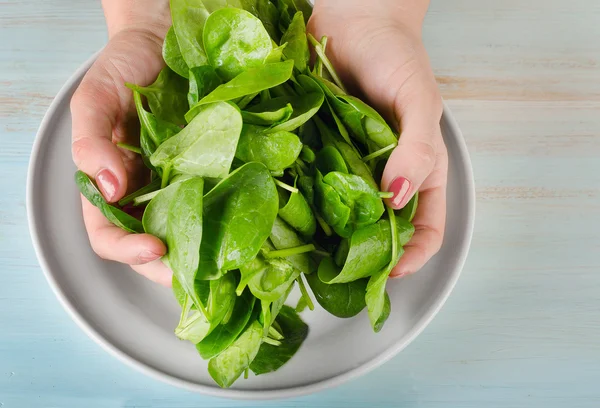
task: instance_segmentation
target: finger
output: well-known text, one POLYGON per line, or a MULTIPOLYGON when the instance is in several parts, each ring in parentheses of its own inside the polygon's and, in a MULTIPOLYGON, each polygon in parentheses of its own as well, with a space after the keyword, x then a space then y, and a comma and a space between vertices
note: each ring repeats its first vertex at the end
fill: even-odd
POLYGON ((166 253, 166 248, 163 242, 158 238, 149 234, 132 234, 125 231, 109 222, 99 210, 82 197, 82 203, 85 226, 88 232, 90 243, 95 253, 104 259, 111 260, 131 265, 141 265, 156 260, 166 253))
POLYGON ((132 269, 136 271, 136 272, 152 281, 160 284, 166 287, 171 287, 172 279, 172 271, 159 259, 150 262, 142 265, 133 265, 132 269))
POLYGON ((123 197, 127 189, 127 173, 121 154, 112 141, 112 135, 116 113, 111 111, 110 106, 116 110, 118 101, 103 88, 96 78, 99 73, 92 68, 81 84, 71 100, 72 126, 72 156, 77 167, 95 180, 106 201, 113 202, 123 197))
POLYGON ((417 209, 417 213, 413 221, 415 228, 415 233, 412 239, 404 247, 405 251, 396 267, 390 272, 390 277, 399 278, 414 273, 423 267, 440 249, 443 241, 446 217, 446 189, 444 183, 433 188, 419 193, 419 205, 417 209))
POLYGON ((442 138, 439 123, 442 111, 441 100, 435 90, 428 93, 429 85, 424 85, 416 97, 407 96, 408 101, 397 102, 397 110, 402 129, 398 144, 392 153, 386 165, 382 179, 382 188, 395 194, 387 202, 393 209, 399 209, 405 206, 434 169, 439 151, 439 145, 438 140, 442 138))

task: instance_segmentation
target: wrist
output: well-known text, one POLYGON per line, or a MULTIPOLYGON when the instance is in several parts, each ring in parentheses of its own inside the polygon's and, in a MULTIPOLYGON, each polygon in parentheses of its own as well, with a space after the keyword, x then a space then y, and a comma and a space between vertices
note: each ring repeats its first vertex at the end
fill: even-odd
POLYGON ((128 30, 145 31, 157 36, 163 38, 171 23, 169 4, 169 0, 102 0, 102 6, 104 11, 109 37, 110 39, 121 31, 128 30))

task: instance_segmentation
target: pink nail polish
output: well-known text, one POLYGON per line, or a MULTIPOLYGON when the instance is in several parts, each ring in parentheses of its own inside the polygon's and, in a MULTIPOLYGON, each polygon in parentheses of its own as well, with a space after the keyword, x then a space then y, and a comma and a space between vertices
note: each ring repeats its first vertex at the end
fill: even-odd
POLYGON ((403 177, 399 177, 394 179, 390 185, 388 190, 395 194, 390 200, 391 206, 395 209, 399 209, 405 206, 408 200, 411 187, 411 184, 409 180, 403 177))
POLYGON ((100 190, 107 201, 112 202, 115 197, 118 187, 118 181, 116 177, 110 170, 106 169, 101 169, 96 175, 95 180, 100 190))

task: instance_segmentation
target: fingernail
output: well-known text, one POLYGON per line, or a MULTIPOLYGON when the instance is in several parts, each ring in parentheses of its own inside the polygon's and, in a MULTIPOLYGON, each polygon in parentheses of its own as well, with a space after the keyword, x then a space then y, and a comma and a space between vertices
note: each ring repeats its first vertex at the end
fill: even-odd
POLYGON ((115 175, 108 169, 101 169, 96 175, 95 180, 100 190, 107 201, 112 202, 115 197, 118 186, 118 181, 115 175))
POLYGON ((404 271, 394 275, 389 276, 394 279, 399 279, 404 277, 410 275, 410 272, 406 271, 404 271))
POLYGON ((410 191, 411 185, 410 181, 403 177, 399 177, 394 179, 390 185, 389 189, 394 195, 390 200, 391 206, 396 209, 400 209, 405 205, 408 200, 408 196, 410 191))
POLYGON ((153 261, 159 258, 161 256, 148 250, 144 250, 138 255, 138 259, 142 262, 140 263, 145 263, 153 261))

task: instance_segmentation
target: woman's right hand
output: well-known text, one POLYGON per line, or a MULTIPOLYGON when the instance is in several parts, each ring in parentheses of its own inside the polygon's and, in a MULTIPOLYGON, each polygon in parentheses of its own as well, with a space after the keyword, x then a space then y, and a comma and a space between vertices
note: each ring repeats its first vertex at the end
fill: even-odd
MULTIPOLYGON (((162 58, 162 41, 170 24, 169 1, 165 0, 146 2, 131 0, 105 0, 103 4, 109 32, 109 42, 85 76, 71 100, 72 126, 72 151, 73 159, 78 168, 93 178, 107 201, 116 202, 129 192, 137 190, 148 176, 139 156, 115 146, 119 142, 138 145, 139 127, 131 90, 125 87, 126 82, 146 85, 153 82, 164 65, 162 58)), ((82 197, 83 217, 92 248, 102 258, 128 264, 141 275, 166 286, 170 286, 172 273, 159 258, 166 253, 166 248, 161 240, 149 234, 130 234, 110 223, 99 210, 82 197)))

